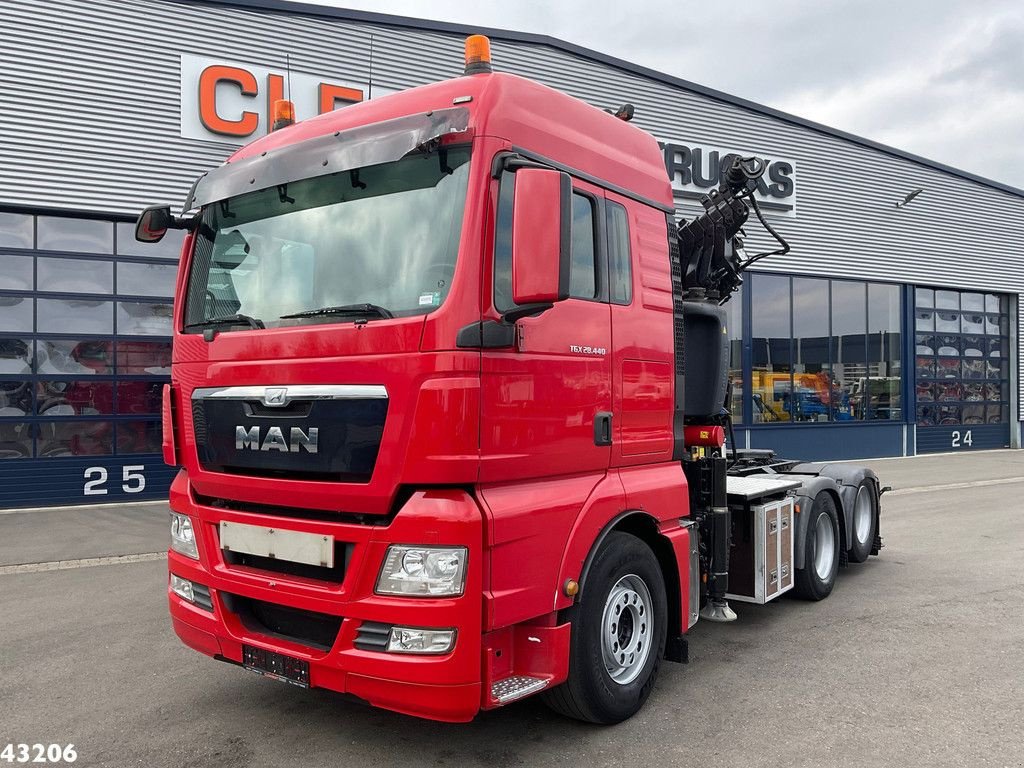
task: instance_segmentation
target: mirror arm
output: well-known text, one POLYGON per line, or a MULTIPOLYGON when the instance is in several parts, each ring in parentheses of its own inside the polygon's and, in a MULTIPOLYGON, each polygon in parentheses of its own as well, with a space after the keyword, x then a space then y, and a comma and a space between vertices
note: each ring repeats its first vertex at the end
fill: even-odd
POLYGON ((553 303, 534 303, 516 307, 502 314, 502 322, 509 324, 514 324, 519 320, 528 317, 536 316, 553 308, 553 303))
POLYGON ((175 229, 181 229, 190 232, 194 232, 198 227, 200 219, 198 212, 191 215, 176 217, 172 216, 173 224, 168 228, 175 229))

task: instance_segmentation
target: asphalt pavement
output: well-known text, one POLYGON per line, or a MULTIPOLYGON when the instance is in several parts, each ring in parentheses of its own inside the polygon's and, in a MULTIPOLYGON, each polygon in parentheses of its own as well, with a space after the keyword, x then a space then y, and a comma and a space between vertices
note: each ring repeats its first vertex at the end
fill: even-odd
POLYGON ((786 598, 764 607, 734 604, 740 620, 730 625, 698 624, 690 634, 691 664, 665 664, 652 697, 638 716, 616 727, 597 727, 562 719, 533 699, 482 715, 468 725, 437 724, 370 708, 322 690, 306 691, 266 680, 187 650, 172 632, 165 605, 165 564, 158 553, 166 547, 166 505, 155 504, 0 513, 0 748, 9 743, 75 744, 79 766, 254 766, 636 766, 1023 766, 1024 752, 1024 451, 1002 451, 871 462, 885 483, 897 488, 883 500, 883 555, 843 570, 831 598, 816 605, 786 598))

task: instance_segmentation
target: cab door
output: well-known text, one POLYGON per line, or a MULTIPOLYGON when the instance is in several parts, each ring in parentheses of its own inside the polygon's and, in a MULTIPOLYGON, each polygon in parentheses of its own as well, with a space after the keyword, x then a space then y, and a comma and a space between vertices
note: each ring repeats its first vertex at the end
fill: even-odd
POLYGON ((671 461, 674 445, 673 432, 675 367, 672 312, 673 308, 666 219, 663 212, 608 191, 605 195, 605 225, 609 280, 609 296, 613 328, 614 350, 612 357, 614 392, 615 445, 612 460, 613 467, 671 461))
MULTIPOLYGON (((539 315, 518 320, 514 347, 482 349, 481 483, 606 471, 610 463, 612 435, 611 329, 603 251, 603 195, 600 189, 574 178, 572 201, 572 257, 570 297, 539 315)), ((515 173, 505 170, 498 182, 491 284, 492 291, 490 312, 496 316, 513 308, 511 285, 511 253, 512 213, 515 173)))

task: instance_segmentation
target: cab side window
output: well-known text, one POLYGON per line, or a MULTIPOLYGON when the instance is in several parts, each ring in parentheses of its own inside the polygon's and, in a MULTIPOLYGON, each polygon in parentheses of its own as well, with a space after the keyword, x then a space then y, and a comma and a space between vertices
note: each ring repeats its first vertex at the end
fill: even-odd
POLYGON ((612 201, 606 201, 606 223, 609 270, 609 297, 612 303, 627 305, 631 303, 632 295, 632 286, 630 240, 628 224, 628 215, 625 207, 612 201))
POLYGON ((590 197, 577 193, 572 194, 572 232, 570 286, 570 297, 593 300, 597 295, 597 286, 596 253, 594 231, 594 203, 590 197))
POLYGON ((511 273, 511 261, 512 217, 515 174, 505 170, 501 176, 496 214, 494 253, 494 307, 500 312, 508 312, 516 306, 512 298, 511 273))

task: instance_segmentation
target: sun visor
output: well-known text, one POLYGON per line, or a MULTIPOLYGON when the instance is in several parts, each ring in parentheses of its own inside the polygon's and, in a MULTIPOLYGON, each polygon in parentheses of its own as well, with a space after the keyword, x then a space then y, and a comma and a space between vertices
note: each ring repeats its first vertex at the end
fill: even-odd
POLYGON ((205 174, 196 181, 188 196, 183 211, 187 212, 217 201, 301 180, 399 160, 407 154, 431 141, 447 135, 467 131, 469 123, 469 111, 462 106, 406 116, 317 137, 233 162, 228 162, 205 174))

